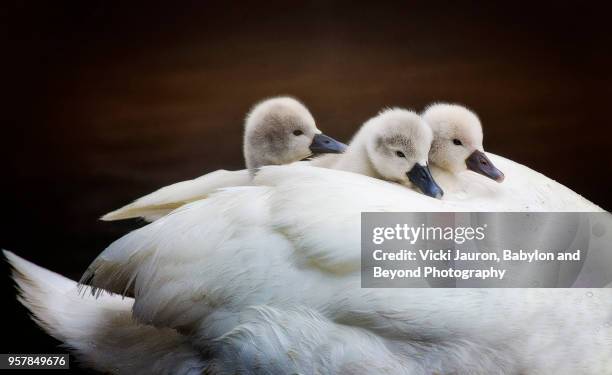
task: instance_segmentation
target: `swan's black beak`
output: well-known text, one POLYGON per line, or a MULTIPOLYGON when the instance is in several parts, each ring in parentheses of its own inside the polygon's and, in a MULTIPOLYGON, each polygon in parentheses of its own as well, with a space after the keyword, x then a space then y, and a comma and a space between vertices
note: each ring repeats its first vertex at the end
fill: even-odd
POLYGON ((497 169, 484 153, 476 149, 466 160, 466 164, 468 169, 477 173, 481 174, 494 180, 500 183, 504 180, 505 176, 499 169, 497 169))
POLYGON ((443 195, 443 191, 433 178, 428 167, 429 166, 423 166, 417 163, 413 167, 407 174, 410 181, 414 184, 426 195, 436 198, 441 198, 443 195))
POLYGON ((327 153, 341 153, 345 151, 348 146, 330 137, 323 134, 316 134, 310 146, 310 151, 316 154, 327 153))

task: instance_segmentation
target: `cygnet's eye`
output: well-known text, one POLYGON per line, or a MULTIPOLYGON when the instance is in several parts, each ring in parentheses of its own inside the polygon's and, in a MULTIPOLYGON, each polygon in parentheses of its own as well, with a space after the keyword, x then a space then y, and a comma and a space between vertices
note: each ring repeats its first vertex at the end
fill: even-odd
POLYGON ((458 146, 462 145, 462 142, 458 139, 453 139, 453 143, 454 145, 458 145, 458 146))
POLYGON ((293 135, 298 136, 302 135, 303 133, 303 131, 298 129, 299 130, 294 130, 293 133, 293 135))
POLYGON ((400 151, 396 151, 396 154, 398 157, 405 158, 405 154, 404 153, 400 151))

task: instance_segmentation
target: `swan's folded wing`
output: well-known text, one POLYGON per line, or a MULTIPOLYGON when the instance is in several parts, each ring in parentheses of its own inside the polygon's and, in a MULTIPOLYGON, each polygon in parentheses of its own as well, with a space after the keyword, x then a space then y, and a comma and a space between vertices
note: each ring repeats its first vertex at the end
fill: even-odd
POLYGON ((168 263, 179 266, 182 261, 191 265, 207 261, 212 254, 230 258, 234 255, 231 251, 245 252, 244 248, 260 246, 270 248, 276 244, 276 252, 284 251, 298 267, 312 267, 334 274, 349 273, 360 269, 360 228, 361 212, 376 211, 461 211, 460 207, 416 193, 402 186, 347 172, 300 165, 262 168, 253 182, 257 186, 225 189, 214 194, 208 199, 190 203, 162 218, 121 238, 107 248, 92 264, 83 277, 82 282, 118 293, 127 293, 139 273, 141 281, 151 277, 160 263, 168 271, 168 263), (225 253, 219 253, 220 248, 229 248, 225 253))
POLYGON ((153 221, 167 214, 177 208, 187 203, 208 197, 210 194, 218 189, 227 187, 249 185, 251 178, 248 170, 231 171, 223 170, 218 170, 195 179, 180 182, 161 188, 154 192, 144 196, 138 199, 132 203, 104 215, 101 219, 105 221, 110 221, 141 217, 149 221, 153 221))
POLYGON ((253 181, 257 185, 274 185, 273 197, 270 201, 271 219, 275 228, 289 239, 296 250, 296 261, 302 266, 309 266, 338 275, 357 272, 361 269, 361 213, 366 212, 429 212, 466 211, 465 207, 453 203, 431 198, 398 184, 384 181, 353 173, 296 164, 282 167, 270 166, 262 168, 253 181))
POLYGON ((178 267, 184 264, 193 265, 199 261, 206 262, 215 249, 227 242, 234 245, 240 236, 235 233, 242 227, 256 229, 267 224, 268 211, 266 198, 268 189, 261 187, 235 187, 218 191, 208 199, 200 200, 186 204, 156 221, 129 233, 108 246, 90 265, 81 279, 81 283, 93 286, 96 294, 101 289, 123 294, 132 289, 134 283, 157 275, 155 266, 162 264, 167 272, 170 268, 169 263, 178 267))
MULTIPOLYGON (((358 276, 360 267, 360 212, 375 211, 444 211, 453 209, 445 203, 414 192, 401 186, 346 172, 303 166, 263 167, 254 186, 227 188, 212 194, 209 198, 190 203, 162 218, 119 239, 105 250, 89 267, 81 282, 118 293, 133 292, 136 298, 135 313, 142 322, 187 330, 195 328, 210 309, 217 311, 219 306, 246 305, 274 299, 292 299, 293 295, 319 289, 321 280, 335 280, 341 275, 358 276), (300 291, 284 288, 291 284, 299 286, 300 291), (304 273, 321 277, 303 277, 304 273)), ((215 322, 214 328, 223 326, 215 322)))

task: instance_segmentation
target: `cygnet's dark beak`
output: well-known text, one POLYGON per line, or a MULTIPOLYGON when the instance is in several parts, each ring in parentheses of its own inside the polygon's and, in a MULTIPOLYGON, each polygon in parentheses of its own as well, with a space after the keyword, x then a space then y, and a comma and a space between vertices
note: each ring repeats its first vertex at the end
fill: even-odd
POLYGON ((500 183, 504 180, 505 176, 500 170, 496 168, 487 156, 482 152, 476 149, 466 160, 466 165, 468 169, 477 173, 481 174, 494 180, 500 183))
POLYGON ((421 190, 423 194, 436 198, 441 198, 443 195, 443 191, 433 178, 427 165, 424 166, 416 163, 413 167, 407 174, 409 180, 421 190))
POLYGON ((315 154, 328 153, 341 153, 345 151, 348 146, 330 137, 323 134, 316 134, 310 146, 310 150, 315 154))

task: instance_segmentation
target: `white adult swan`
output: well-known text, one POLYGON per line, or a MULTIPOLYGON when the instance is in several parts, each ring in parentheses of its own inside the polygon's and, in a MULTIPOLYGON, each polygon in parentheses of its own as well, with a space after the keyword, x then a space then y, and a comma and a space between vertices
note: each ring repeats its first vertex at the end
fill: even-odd
POLYGON ((481 123, 477 115, 461 105, 440 103, 429 106, 421 115, 432 128, 434 136, 429 158, 432 174, 445 192, 444 199, 463 202, 472 206, 474 211, 484 210, 495 211, 570 211, 602 212, 601 208, 563 185, 521 164, 491 153, 485 153, 482 144, 483 136, 481 123), (481 173, 489 179, 477 175, 471 172, 481 173))
POLYGON ((185 203, 204 198, 213 191, 222 187, 248 185, 252 174, 258 168, 265 165, 282 165, 301 160, 313 154, 322 153, 338 153, 345 149, 345 145, 323 134, 316 126, 314 118, 303 104, 291 97, 278 97, 265 100, 255 105, 246 117, 243 143, 245 163, 248 170, 231 171, 218 170, 195 179, 172 184, 140 198, 130 204, 104 215, 101 219, 107 221, 119 220, 129 218, 142 217, 149 221, 153 221, 185 203))
POLYGON ((360 212, 377 211, 461 211, 467 208, 456 203, 427 198, 401 186, 351 173, 296 165, 263 168, 254 179, 255 186, 225 189, 206 199, 189 204, 158 220, 121 238, 102 253, 85 275, 95 286, 119 292, 134 287, 134 317, 148 326, 175 328, 196 348, 211 355, 209 364, 223 369, 227 352, 239 352, 253 372, 270 370, 273 363, 281 363, 295 372, 302 372, 301 362, 316 363, 320 372, 334 372, 349 368, 361 373, 376 372, 378 368, 351 356, 330 359, 323 353, 296 350, 304 329, 295 329, 310 318, 291 322, 291 310, 313 311, 312 319, 325 321, 322 327, 334 327, 336 338, 317 334, 315 339, 347 346, 345 353, 386 350, 385 357, 394 373, 421 374, 516 374, 603 374, 612 372, 612 331, 608 323, 612 308, 612 290, 534 290, 361 289, 360 284, 360 212), (263 317, 252 327, 250 309, 253 305, 288 313, 263 317), (255 348, 250 340, 262 329, 270 331, 255 348))

